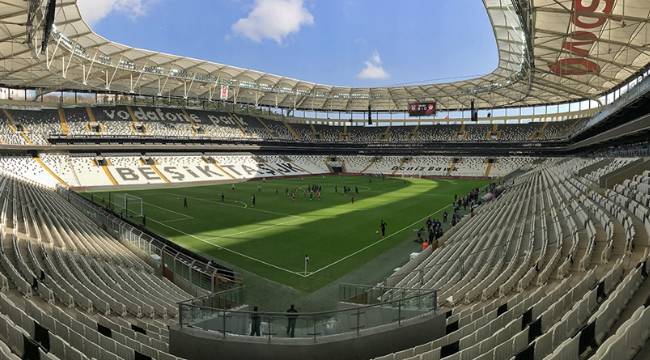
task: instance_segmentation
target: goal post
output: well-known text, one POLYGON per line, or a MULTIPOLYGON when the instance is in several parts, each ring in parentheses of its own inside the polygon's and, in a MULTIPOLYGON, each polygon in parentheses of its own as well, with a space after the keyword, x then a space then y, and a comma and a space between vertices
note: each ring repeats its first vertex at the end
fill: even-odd
POLYGON ((112 193, 110 197, 110 205, 113 210, 122 215, 128 218, 134 217, 138 218, 143 217, 144 214, 143 201, 140 197, 126 193, 112 193))

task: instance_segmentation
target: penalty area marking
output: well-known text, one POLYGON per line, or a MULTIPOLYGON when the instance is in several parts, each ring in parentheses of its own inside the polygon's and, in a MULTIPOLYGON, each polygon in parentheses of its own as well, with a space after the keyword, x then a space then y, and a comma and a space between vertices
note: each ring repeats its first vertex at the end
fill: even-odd
POLYGON ((243 202, 239 201, 233 201, 238 202, 246 205, 246 207, 242 206, 238 206, 226 203, 222 203, 222 202, 199 198, 188 196, 186 197, 189 199, 216 204, 221 206, 232 207, 241 209, 245 209, 251 211, 270 214, 275 215, 292 217, 304 219, 305 217, 298 215, 278 212, 249 207, 243 202))
POLYGON ((191 219, 189 218, 177 218, 175 219, 165 219, 165 222, 181 222, 191 220, 194 218, 191 219))
POLYGON ((160 221, 154 219, 150 220, 159 224, 172 230, 185 235, 193 238, 209 245, 242 257, 285 272, 300 276, 301 277, 307 277, 302 273, 298 272, 287 269, 265 261, 250 256, 217 244, 215 244, 205 239, 195 235, 187 233, 179 229, 173 227, 160 221))
POLYGON ((163 210, 182 216, 183 218, 168 220, 166 221, 172 221, 188 220, 195 219, 195 218, 189 215, 165 208, 149 202, 142 200, 143 204, 146 204, 153 207, 163 210))

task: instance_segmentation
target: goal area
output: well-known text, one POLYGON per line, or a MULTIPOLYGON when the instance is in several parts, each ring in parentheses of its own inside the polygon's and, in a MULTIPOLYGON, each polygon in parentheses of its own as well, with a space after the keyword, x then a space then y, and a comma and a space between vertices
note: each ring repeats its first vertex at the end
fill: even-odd
POLYGON ((140 197, 126 193, 109 193, 109 205, 111 209, 116 212, 127 218, 141 218, 144 214, 143 201, 140 197))

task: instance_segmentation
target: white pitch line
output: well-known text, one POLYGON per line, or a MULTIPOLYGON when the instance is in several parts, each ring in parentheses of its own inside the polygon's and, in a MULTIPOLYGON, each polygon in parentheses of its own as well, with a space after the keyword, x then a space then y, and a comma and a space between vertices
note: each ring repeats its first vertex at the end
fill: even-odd
POLYGON ((432 213, 393 233, 381 239, 358 250, 340 259, 306 275, 308 277, 337 264, 362 252, 400 233, 425 220, 429 217, 434 215, 445 209, 450 207, 453 204, 448 204, 447 206, 443 207, 432 213))
POLYGON ((302 219, 292 219, 294 220, 289 220, 275 224, 265 225, 260 226, 254 229, 243 231, 238 232, 230 234, 222 235, 218 235, 207 237, 205 238, 210 239, 226 238, 230 237, 245 234, 257 232, 268 228, 289 224, 300 220, 302 219))
POLYGON ((260 209, 256 208, 245 207, 233 205, 227 203, 223 203, 219 201, 214 201, 206 199, 198 198, 187 196, 188 199, 192 199, 194 200, 217 204, 217 205, 242 209, 275 215, 295 217, 298 218, 304 218, 303 216, 292 214, 278 212, 267 210, 260 209))
POLYGON ((297 272, 275 265, 267 262, 236 251, 223 246, 218 245, 192 234, 190 234, 159 221, 152 219, 151 220, 163 226, 173 230, 177 232, 191 237, 212 246, 240 256, 245 258, 265 265, 285 272, 300 276, 301 277, 305 277, 305 275, 299 272, 297 272))
POLYGON ((169 208, 162 207, 152 203, 142 200, 143 203, 169 212, 182 216, 186 219, 188 220, 192 219, 196 219, 195 218, 189 215, 172 210, 168 209, 169 208))
POLYGON ((189 218, 178 218, 176 219, 165 219, 166 222, 180 222, 184 221, 193 220, 189 218))

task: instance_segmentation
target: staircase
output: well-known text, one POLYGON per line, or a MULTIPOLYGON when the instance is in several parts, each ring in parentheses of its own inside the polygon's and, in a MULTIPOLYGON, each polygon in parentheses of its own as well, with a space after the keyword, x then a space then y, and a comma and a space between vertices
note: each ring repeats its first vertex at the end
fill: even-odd
POLYGON ((135 114, 130 106, 127 106, 127 110, 130 116, 131 122, 131 131, 132 135, 136 135, 139 131, 137 129, 136 123, 137 123, 135 114))
POLYGON ((93 162, 95 166, 100 166, 105 174, 107 178, 108 178, 112 185, 116 186, 119 185, 119 184, 115 178, 110 171, 108 167, 110 164, 108 159, 106 159, 106 164, 104 165, 99 165, 94 159, 93 162))
POLYGON ((68 184, 53 171, 45 164, 39 156, 40 155, 34 155, 33 158, 36 163, 47 173, 53 178, 61 185, 67 187, 68 187, 68 184))
POLYGON ((317 139, 321 139, 321 134, 317 131, 313 125, 314 124, 309 124, 311 131, 312 138, 317 139))
MULTIPOLYGON (((148 165, 154 173, 156 173, 159 178, 169 185, 171 182, 157 167, 156 162, 152 159, 150 160, 154 162, 148 165)), ((145 166, 148 164, 141 157, 140 162, 140 163, 145 166)))
POLYGON ((486 139, 488 140, 492 140, 492 136, 495 136, 495 140, 498 140, 499 132, 498 134, 497 124, 493 124, 491 129, 486 135, 486 139))
POLYGON ((466 131, 466 125, 465 121, 462 121, 461 123, 461 127, 457 134, 457 138, 460 139, 467 140, 468 136, 468 134, 466 131))
POLYGON ((301 138, 300 136, 286 120, 282 120, 282 122, 288 130, 294 140, 300 140, 301 138))
POLYGON ((393 171, 391 175, 396 175, 400 168, 404 166, 404 164, 408 163, 411 160, 408 158, 404 157, 400 159, 400 162, 397 169, 393 171))
POLYGON ((196 130, 197 126, 193 119, 186 110, 187 109, 182 109, 182 112, 187 122, 189 122, 191 125, 191 130, 193 134, 196 134, 196 130))
POLYGON ((261 125, 266 129, 267 133, 271 135, 271 137, 278 137, 278 134, 265 123, 261 117, 256 117, 256 118, 261 125))
POLYGON ((456 164, 458 159, 454 158, 452 158, 449 162, 447 172, 447 176, 452 176, 453 174, 453 170, 455 170, 455 164, 456 164))
POLYGON ((545 131, 548 126, 549 122, 544 122, 541 129, 536 132, 531 139, 532 140, 537 140, 541 139, 544 135, 545 131))
POLYGON ((107 132, 107 130, 105 126, 97 121, 91 108, 90 107, 86 107, 85 109, 89 120, 89 122, 87 125, 87 130, 92 133, 91 126, 92 124, 96 124, 98 125, 100 130, 100 134, 107 132))
POLYGON ((65 112, 63 108, 59 108, 58 111, 59 118, 61 129, 62 134, 66 137, 69 133, 69 128, 68 124, 66 120, 65 112))
POLYGON ((8 125, 12 131, 22 137, 24 141, 28 144, 32 145, 32 141, 24 130, 18 130, 18 128, 12 114, 6 109, 1 110, 3 111, 8 121, 8 125))
POLYGON ((413 129, 410 133, 408 138, 411 140, 416 137, 417 133, 418 129, 419 131, 420 124, 418 123, 413 129))
POLYGON ((381 136, 382 140, 386 140, 390 139, 391 128, 390 124, 389 126, 387 126, 385 131, 383 132, 381 136))
POLYGON ((360 172, 361 174, 365 173, 368 169, 378 161, 382 158, 378 157, 373 157, 370 161, 368 165, 360 172))
MULTIPOLYGON (((493 168, 495 163, 491 161, 489 160, 491 159, 488 159, 485 161, 486 165, 484 176, 486 177, 490 177, 490 174, 493 168)), ((494 161, 496 161, 495 159, 494 161)))
POLYGON ((246 137, 250 135, 246 128, 245 129, 242 125, 243 120, 236 114, 231 115, 236 118, 236 119, 235 123, 242 133, 244 137, 246 137))

